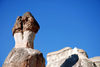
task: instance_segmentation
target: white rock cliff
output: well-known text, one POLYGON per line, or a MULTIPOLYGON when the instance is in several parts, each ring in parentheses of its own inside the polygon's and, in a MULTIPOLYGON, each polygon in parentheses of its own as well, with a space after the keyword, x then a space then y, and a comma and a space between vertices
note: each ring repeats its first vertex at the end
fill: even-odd
POLYGON ((47 54, 47 63, 46 67, 99 67, 100 62, 97 64, 88 59, 88 55, 87 54, 84 50, 76 48, 76 47, 73 49, 69 47, 66 47, 62 49, 57 51, 53 52, 47 54))

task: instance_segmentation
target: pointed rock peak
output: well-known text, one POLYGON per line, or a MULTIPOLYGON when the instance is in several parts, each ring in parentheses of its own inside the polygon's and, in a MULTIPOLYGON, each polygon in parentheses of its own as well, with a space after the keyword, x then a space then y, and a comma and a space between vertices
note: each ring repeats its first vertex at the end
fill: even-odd
POLYGON ((33 17, 34 18, 32 14, 29 12, 27 12, 23 14, 23 18, 26 17, 33 17))
POLYGON ((78 51, 77 47, 76 47, 72 50, 78 51))
POLYGON ((76 46, 73 50, 72 54, 78 54, 78 50, 76 46))

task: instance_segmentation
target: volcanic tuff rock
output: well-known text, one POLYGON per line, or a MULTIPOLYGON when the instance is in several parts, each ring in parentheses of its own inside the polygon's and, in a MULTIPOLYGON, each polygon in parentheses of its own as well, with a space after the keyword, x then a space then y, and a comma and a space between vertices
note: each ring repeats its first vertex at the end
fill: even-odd
POLYGON ((39 51, 34 49, 28 48, 13 48, 6 59, 2 67, 45 67, 45 59, 43 57, 42 53, 39 51))
POLYGON ((87 54, 84 50, 80 49, 77 49, 76 47, 73 49, 69 47, 65 47, 67 48, 64 48, 58 51, 52 52, 47 54, 47 60, 48 62, 46 67, 100 67, 95 64, 95 63, 88 59, 88 55, 87 54))
POLYGON ((33 49, 34 47, 33 43, 35 36, 38 31, 40 27, 36 20, 35 19, 30 12, 26 12, 23 16, 18 16, 16 20, 16 22, 12 30, 13 31, 13 35, 15 40, 15 46, 9 54, 6 59, 2 67, 45 67, 45 58, 44 60, 43 55, 40 51, 33 49))
POLYGON ((15 46, 16 48, 21 47, 23 47, 34 48, 34 44, 33 43, 35 36, 35 35, 38 31, 40 28, 39 24, 37 22, 30 12, 26 12, 23 16, 19 16, 17 17, 16 22, 12 30, 13 31, 13 35, 15 40, 15 46))
POLYGON ((90 58, 91 61, 95 63, 97 67, 100 67, 100 56, 98 56, 96 57, 90 58))
POLYGON ((32 31, 36 33, 37 33, 40 28, 39 24, 37 22, 30 12, 26 12, 23 16, 18 16, 16 20, 15 24, 12 30, 13 32, 13 36, 15 32, 16 33, 21 32, 23 33, 25 31, 32 31))
MULTIPOLYGON (((16 20, 16 22, 12 30, 13 31, 13 35, 15 40, 15 46, 11 51, 7 57, 2 67, 45 67, 45 58, 44 60, 43 55, 40 51, 33 49, 34 47, 34 39, 36 34, 40 28, 39 24, 37 22, 30 12, 26 12, 23 16, 18 16, 16 20)), ((88 55, 87 54, 84 50, 80 49, 77 49, 76 47, 73 49, 69 47, 65 47, 67 48, 64 48, 58 51, 52 52, 47 54, 47 60, 48 62, 46 67, 100 67, 100 57, 96 57, 88 59, 88 55)))

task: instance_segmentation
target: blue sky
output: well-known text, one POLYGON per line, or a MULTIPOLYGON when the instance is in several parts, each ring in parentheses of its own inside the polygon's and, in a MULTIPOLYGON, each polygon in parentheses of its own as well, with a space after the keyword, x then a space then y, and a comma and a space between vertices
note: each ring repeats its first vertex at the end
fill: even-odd
POLYGON ((0 49, 0 67, 1 67, 4 61, 8 55, 15 45, 15 43, 14 39, 12 35, 12 29, 15 23, 17 16, 21 16, 26 12, 30 11, 38 22, 40 26, 40 29, 36 35, 34 43, 35 50, 36 49, 42 52, 46 60, 46 57, 47 53, 59 50, 65 47, 69 47, 73 48, 75 47, 80 48, 86 51, 89 57, 89 58, 97 56, 100 56, 100 18, 100 1, 98 0, 60 0, 53 0, 49 1, 45 0, 36 0, 38 1, 32 0, 0 0, 0 44, 1 42, 0 49))

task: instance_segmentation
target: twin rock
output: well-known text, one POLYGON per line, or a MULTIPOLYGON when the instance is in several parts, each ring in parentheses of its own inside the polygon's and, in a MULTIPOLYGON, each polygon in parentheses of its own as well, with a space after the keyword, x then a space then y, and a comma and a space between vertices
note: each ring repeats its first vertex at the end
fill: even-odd
POLYGON ((99 56, 92 58, 89 59, 87 54, 84 50, 76 48, 76 47, 73 49, 69 47, 66 47, 60 50, 53 52, 47 54, 47 65, 45 65, 45 60, 42 53, 39 51, 34 49, 34 39, 36 34, 40 28, 39 24, 38 23, 35 19, 33 15, 29 12, 27 12, 22 16, 18 16, 16 20, 15 24, 12 30, 13 31, 13 35, 15 40, 15 46, 11 51, 5 60, 4 63, 2 67, 100 67, 100 56, 99 56))

